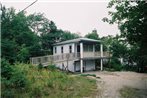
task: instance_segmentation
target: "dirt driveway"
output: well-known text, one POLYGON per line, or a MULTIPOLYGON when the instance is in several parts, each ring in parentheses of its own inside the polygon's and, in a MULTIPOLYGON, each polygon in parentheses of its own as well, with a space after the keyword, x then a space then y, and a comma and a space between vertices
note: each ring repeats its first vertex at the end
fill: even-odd
MULTIPOLYGON (((102 90, 102 92, 98 92, 99 94, 97 97, 98 98, 122 98, 119 91, 124 87, 128 87, 137 89, 145 91, 146 94, 140 96, 143 96, 140 98, 147 98, 147 74, 144 74, 132 72, 108 72, 105 71, 101 72, 89 72, 85 74, 94 74, 98 77, 100 78, 97 78, 97 82, 98 88, 102 90), (100 94, 101 93, 101 96, 100 94)), ((136 98, 138 98, 137 96, 136 98)))

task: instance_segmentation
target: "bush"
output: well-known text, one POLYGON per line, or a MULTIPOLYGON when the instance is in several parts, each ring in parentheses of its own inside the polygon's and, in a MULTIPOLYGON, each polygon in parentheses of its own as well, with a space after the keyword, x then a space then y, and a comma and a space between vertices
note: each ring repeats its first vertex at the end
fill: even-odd
POLYGON ((38 66, 38 69, 42 69, 43 67, 44 66, 40 63, 38 66))
POLYGON ((112 68, 116 71, 118 71, 122 70, 122 66, 120 62, 117 58, 112 58, 110 63, 112 68))
POLYGON ((2 67, 1 65, 2 69, 2 72, 1 70, 2 77, 1 81, 2 87, 1 86, 2 92, 2 97, 5 98, 10 98, 9 96, 11 96, 11 98, 14 98, 13 96, 15 96, 15 93, 21 91, 22 91, 22 89, 26 87, 27 83, 26 73, 25 75, 24 70, 21 65, 23 64, 10 65, 7 61, 3 59, 2 62, 2 67), (13 89, 15 90, 12 90, 13 89))
POLYGON ((27 83, 27 79, 26 78, 25 73, 22 73, 24 72, 20 70, 16 68, 13 70, 16 70, 12 73, 13 75, 11 79, 11 83, 12 83, 14 87, 19 88, 24 88, 25 87, 27 83))
POLYGON ((12 69, 13 71, 12 67, 7 60, 3 59, 1 61, 1 76, 4 78, 9 80, 12 76, 12 69))
POLYGON ((58 70, 56 69, 58 68, 54 65, 48 65, 47 68, 48 69, 52 71, 58 70))

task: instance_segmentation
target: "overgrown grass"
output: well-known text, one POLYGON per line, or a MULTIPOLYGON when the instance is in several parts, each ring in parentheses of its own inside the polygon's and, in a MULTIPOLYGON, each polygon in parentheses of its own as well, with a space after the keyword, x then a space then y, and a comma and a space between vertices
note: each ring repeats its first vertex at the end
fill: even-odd
POLYGON ((18 83, 20 82, 24 83, 24 86, 12 86, 15 84, 10 82, 12 81, 5 79, 3 76, 2 81, 2 98, 22 98, 20 97, 27 98, 79 98, 86 97, 91 96, 89 97, 94 97, 97 90, 96 81, 97 80, 89 79, 86 77, 79 76, 75 76, 69 75, 54 68, 53 67, 37 69, 39 68, 28 64, 16 64, 12 67, 15 67, 16 70, 19 70, 18 74, 16 73, 14 74, 17 74, 15 78, 13 75, 14 80, 16 79, 18 83), (21 76, 23 76, 23 80, 21 80, 21 76), (19 76, 19 74, 23 74, 19 76), (5 83, 8 82, 10 83, 5 83), (22 81, 19 81, 20 80, 22 81))
POLYGON ((138 89, 125 86, 123 88, 119 90, 121 97, 122 98, 147 98, 147 94, 145 90, 138 89))
POLYGON ((94 74, 79 74, 82 76, 91 76, 96 77, 96 75, 94 74))

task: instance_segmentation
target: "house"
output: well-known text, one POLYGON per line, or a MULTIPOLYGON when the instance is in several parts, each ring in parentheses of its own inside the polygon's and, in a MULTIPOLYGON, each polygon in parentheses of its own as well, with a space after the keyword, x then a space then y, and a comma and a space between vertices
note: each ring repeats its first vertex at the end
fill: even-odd
POLYGON ((78 39, 69 40, 57 43, 54 44, 53 49, 53 55, 46 56, 40 57, 31 58, 31 60, 32 64, 36 64, 41 63, 45 65, 49 64, 46 62, 51 62, 53 63, 59 68, 63 70, 67 70, 72 72, 76 72, 80 71, 81 73, 85 71, 95 70, 97 66, 100 66, 100 70, 103 70, 103 59, 108 59, 110 57, 109 53, 105 51, 104 53, 103 48, 103 46, 100 40, 96 40, 87 38, 76 38, 78 39), (100 64, 98 65, 96 64, 96 60, 100 60, 100 64))

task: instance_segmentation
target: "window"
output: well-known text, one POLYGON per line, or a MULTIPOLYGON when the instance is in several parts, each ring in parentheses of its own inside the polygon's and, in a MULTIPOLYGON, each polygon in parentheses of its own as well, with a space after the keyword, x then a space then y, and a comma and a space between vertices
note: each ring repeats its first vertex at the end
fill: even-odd
POLYGON ((88 45, 83 45, 83 50, 86 52, 88 52, 88 45))
POLYGON ((55 46, 54 50, 55 48, 54 53, 57 53, 57 48, 55 46))
POLYGON ((89 45, 89 52, 93 52, 93 45, 89 45))
POLYGON ((93 52, 93 45, 84 45, 84 47, 83 47, 85 52, 93 52))
POLYGON ((72 53, 72 46, 70 44, 69 49, 69 53, 72 53))
POLYGON ((61 53, 63 53, 63 45, 61 48, 61 53))

